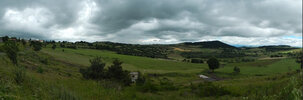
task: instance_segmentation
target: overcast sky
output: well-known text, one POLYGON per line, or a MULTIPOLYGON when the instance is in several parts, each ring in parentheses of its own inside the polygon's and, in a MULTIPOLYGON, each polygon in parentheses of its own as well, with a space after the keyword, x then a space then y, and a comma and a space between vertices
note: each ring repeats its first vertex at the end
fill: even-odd
POLYGON ((252 46, 265 45, 289 45, 302 47, 302 0, 0 0, 0 36, 6 35, 27 38, 58 40, 77 41, 81 40, 93 42, 94 41, 108 41, 141 44, 161 44, 176 43, 192 41, 201 41, 218 40, 235 45, 248 45, 252 46))

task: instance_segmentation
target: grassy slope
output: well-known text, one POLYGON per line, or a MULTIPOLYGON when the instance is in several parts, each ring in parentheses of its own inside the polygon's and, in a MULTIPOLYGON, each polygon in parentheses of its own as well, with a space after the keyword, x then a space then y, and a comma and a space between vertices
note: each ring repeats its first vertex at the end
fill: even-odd
MULTIPOLYGON (((109 65, 113 58, 118 58, 124 62, 124 67, 129 70, 139 70, 143 72, 156 73, 181 72, 182 73, 198 73, 208 68, 206 64, 196 64, 180 62, 173 61, 161 59, 155 59, 143 57, 130 56, 126 55, 120 55, 113 52, 107 51, 94 50, 86 49, 70 49, 64 48, 65 52, 62 52, 62 49, 53 50, 48 48, 42 50, 42 52, 46 53, 55 57, 58 59, 76 64, 80 64, 84 66, 89 66, 89 59, 95 56, 102 56, 106 61, 109 65)), ((247 75, 260 75, 273 74, 282 73, 286 72, 293 71, 300 68, 299 64, 295 63, 295 60, 290 58, 286 59, 276 59, 262 60, 258 60, 254 62, 248 62, 234 63, 226 64, 225 67, 215 70, 220 73, 232 73, 234 66, 240 67, 242 74, 247 75)))
POLYGON ((179 62, 162 59, 154 59, 145 57, 141 57, 124 55, 117 54, 113 52, 108 51, 104 51, 87 49, 76 49, 78 50, 73 49, 69 49, 65 48, 63 53, 61 48, 54 50, 47 48, 42 50, 42 52, 46 53, 55 57, 61 60, 66 61, 71 63, 80 64, 84 66, 88 66, 89 64, 89 59, 96 56, 100 56, 106 60, 108 66, 114 58, 117 58, 124 62, 124 68, 135 71, 138 70, 142 72, 162 73, 175 72, 188 73, 192 73, 201 72, 202 70, 207 68, 207 64, 195 64, 191 63, 179 62))
POLYGON ((241 76, 261 75, 267 75, 283 73, 293 71, 299 69, 300 69, 300 65, 297 63, 295 63, 295 59, 287 58, 285 59, 280 59, 262 60, 258 60, 254 62, 247 62, 235 63, 227 64, 224 68, 220 68, 216 70, 219 74, 229 74, 233 72, 233 68, 236 66, 240 68, 241 72, 241 76))
MULTIPOLYGON (((21 61, 22 66, 26 66, 27 76, 26 80, 22 85, 17 85, 13 80, 13 74, 11 73, 14 67, 4 55, 0 56, 0 97, 5 96, 15 99, 37 99, 41 98, 46 99, 54 99, 72 97, 83 99, 131 99, 135 98, 140 99, 173 99, 177 100, 188 99, 197 99, 197 97, 179 95, 186 91, 182 89, 178 91, 166 91, 155 93, 143 93, 135 91, 133 87, 129 87, 122 90, 118 90, 110 88, 105 88, 95 81, 89 80, 83 80, 80 73, 78 71, 80 66, 73 66, 73 64, 79 64, 85 66, 89 66, 88 59, 94 56, 101 56, 105 58, 106 62, 110 62, 114 58, 118 58, 125 62, 125 68, 132 70, 139 70, 149 72, 156 72, 163 73, 174 72, 186 74, 196 72, 200 72, 204 69, 207 68, 205 64, 195 64, 171 61, 132 56, 120 55, 107 51, 103 51, 83 49, 76 50, 70 49, 65 49, 65 53, 60 50, 62 49, 52 50, 47 48, 42 50, 43 53, 38 53, 38 55, 25 55, 20 57, 20 59, 25 58, 27 62, 21 61), (38 61, 40 56, 49 57, 49 64, 44 64, 38 61), (41 66, 44 71, 43 73, 38 73, 36 69, 41 66), (72 63, 72 64, 68 64, 57 61, 58 59, 63 61, 72 63), (54 57, 51 57, 44 54, 46 53, 54 57), (183 67, 185 66, 191 66, 189 67, 183 67)), ((293 59, 284 59, 286 60, 271 61, 268 63, 261 61, 246 63, 235 63, 221 69, 216 70, 225 74, 231 72, 234 65, 240 66, 242 75, 251 73, 252 75, 259 74, 272 74, 280 72, 287 72, 288 67, 283 67, 290 65, 297 65, 292 62, 293 59), (264 67, 253 67, 257 64, 267 65, 264 67), (265 71, 259 71, 256 69, 262 69, 265 71), (274 71, 278 68, 277 72, 274 71)), ((265 86, 270 87, 268 86, 281 87, 271 91, 278 91, 287 80, 287 76, 282 79, 277 78, 278 81, 268 81, 266 76, 258 77, 253 76, 246 78, 242 78, 215 82, 218 84, 229 87, 228 90, 231 90, 238 94, 245 95, 249 95, 251 89, 258 88, 265 86)), ((187 79, 193 77, 190 75, 188 76, 176 76, 174 81, 190 82, 187 79)), ((232 97, 235 99, 239 99, 242 97, 232 97)), ((29 52, 25 52, 25 54, 32 54, 29 52)), ((211 100, 216 98, 205 98, 211 100)), ((226 97, 221 97, 221 99, 226 99, 226 97)))

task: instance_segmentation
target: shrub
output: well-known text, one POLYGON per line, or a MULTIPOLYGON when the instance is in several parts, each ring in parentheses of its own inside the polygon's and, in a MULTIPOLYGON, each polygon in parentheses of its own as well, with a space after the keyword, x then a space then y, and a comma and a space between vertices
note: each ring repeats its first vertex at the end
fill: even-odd
POLYGON ((62 87, 54 86, 49 90, 51 91, 53 96, 52 97, 53 100, 79 100, 79 99, 76 95, 64 88, 62 87))
POLYGON ((34 51, 40 51, 42 48, 42 43, 38 41, 31 41, 31 44, 29 45, 33 46, 34 51))
POLYGON ((49 62, 48 58, 45 58, 41 57, 39 58, 41 63, 48 65, 49 63, 49 62))
POLYGON ((233 70, 235 71, 233 72, 237 74, 240 73, 240 68, 236 66, 235 66, 233 70))
POLYGON ((210 82, 204 82, 206 83, 201 83, 196 86, 192 85, 191 84, 191 88, 192 92, 201 97, 219 96, 221 96, 230 94, 232 94, 223 87, 215 85, 210 82))
POLYGON ((24 82, 25 78, 25 69, 24 69, 20 67, 16 67, 14 71, 14 76, 15 74, 14 79, 17 84, 20 84, 24 82))
POLYGON ((43 73, 44 71, 42 67, 38 67, 37 70, 38 73, 43 73))
POLYGON ((158 91, 158 87, 157 89, 156 84, 153 84, 152 81, 152 79, 151 81, 148 77, 142 86, 136 86, 137 90, 141 91, 142 92, 153 92, 151 93, 156 92, 158 91))
POLYGON ((82 74, 84 78, 89 79, 101 80, 101 79, 105 78, 105 71, 104 66, 105 68, 105 63, 102 62, 101 57, 96 57, 92 59, 90 59, 91 66, 89 68, 85 69, 80 69, 80 73, 82 74))
POLYGON ((302 75, 302 71, 299 75, 301 76, 297 77, 291 77, 290 81, 283 89, 279 94, 278 97, 278 99, 283 100, 299 100, 303 98, 303 92, 302 90, 303 86, 302 88, 303 83, 301 82, 303 82, 302 75))
POLYGON ((207 62, 210 70, 211 69, 213 72, 215 68, 216 69, 219 68, 219 64, 220 65, 218 60, 215 58, 214 57, 210 58, 207 62))
POLYGON ((87 79, 104 80, 104 79, 113 81, 121 83, 126 86, 130 85, 131 83, 130 74, 129 76, 129 71, 123 70, 121 65, 122 63, 121 61, 117 60, 117 59, 113 61, 113 65, 108 68, 108 70, 104 69, 105 65, 106 64, 102 62, 101 57, 97 57, 90 60, 91 66, 89 68, 85 69, 80 69, 80 73, 82 73, 83 77, 87 79))
POLYGON ((19 50, 18 46, 15 41, 6 41, 3 47, 4 50, 9 59, 11 60, 13 64, 17 65, 18 63, 17 58, 17 54, 19 50))
POLYGON ((191 63, 204 63, 203 60, 199 59, 191 59, 191 63))
POLYGON ((79 48, 75 45, 69 45, 65 47, 75 49, 79 48))
POLYGON ((164 79, 163 77, 160 81, 160 89, 163 90, 177 90, 178 89, 171 80, 168 79, 164 77, 164 79))
POLYGON ((108 68, 107 76, 110 80, 111 79, 121 82, 125 85, 130 85, 131 81, 129 73, 129 71, 125 71, 123 70, 121 64, 123 63, 117 59, 116 58, 113 62, 113 65, 108 68))
POLYGON ((65 48, 65 45, 62 43, 60 43, 60 47, 65 48))
POLYGON ((21 41, 24 46, 26 45, 26 43, 25 39, 22 39, 21 41))
POLYGON ((85 69, 80 69, 80 73, 82 74, 85 79, 92 79, 100 81, 104 81, 105 80, 110 81, 116 84, 116 83, 123 84, 125 86, 129 86, 131 83, 130 74, 129 76, 129 71, 123 70, 121 65, 122 63, 121 61, 117 60, 117 59, 113 61, 113 65, 108 68, 108 70, 104 69, 105 65, 106 64, 102 62, 101 57, 96 57, 90 60, 91 66, 89 68, 85 69))
POLYGON ((145 78, 139 71, 138 78, 136 81, 136 85, 138 86, 142 86, 145 82, 145 78))
POLYGON ((55 50, 56 48, 56 44, 53 44, 52 49, 55 50))

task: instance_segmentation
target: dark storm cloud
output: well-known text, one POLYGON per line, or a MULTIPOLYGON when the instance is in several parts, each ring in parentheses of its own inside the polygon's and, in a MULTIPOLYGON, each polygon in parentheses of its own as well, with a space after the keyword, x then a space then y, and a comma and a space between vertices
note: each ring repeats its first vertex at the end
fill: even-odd
MULTIPOLYGON (((117 42, 138 43, 174 43, 188 41, 199 41, 203 40, 216 39, 231 43, 239 43, 232 40, 238 38, 244 44, 253 44, 243 40, 248 40, 265 39, 270 37, 274 40, 287 36, 300 36, 302 33, 302 0, 0 0, 0 25, 5 27, 0 28, 0 35, 5 35, 9 33, 15 33, 12 35, 19 36, 31 36, 46 39, 67 40, 74 41, 78 40, 97 41, 108 40, 117 42)), ((268 41, 264 44, 270 44, 275 42, 268 42, 268 41)), ((274 43, 284 43, 278 41, 274 43)))
POLYGON ((54 20, 53 24, 56 24, 64 26, 74 22, 77 16, 76 17, 76 13, 81 9, 77 7, 79 7, 79 1, 77 0, 1 0, 0 6, 2 15, 8 9, 23 10, 27 8, 41 8, 39 7, 45 8, 51 11, 55 17, 56 20, 54 20))

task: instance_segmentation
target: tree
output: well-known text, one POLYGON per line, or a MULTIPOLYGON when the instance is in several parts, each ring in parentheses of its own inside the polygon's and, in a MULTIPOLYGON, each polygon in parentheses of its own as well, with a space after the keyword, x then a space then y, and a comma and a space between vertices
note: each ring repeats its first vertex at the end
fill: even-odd
POLYGON ((64 43, 60 43, 60 47, 65 48, 65 44, 64 43))
POLYGON ((301 52, 299 52, 296 59, 296 62, 301 64, 301 68, 303 71, 303 53, 301 52))
POLYGON ((121 79, 121 77, 123 73, 122 66, 121 67, 122 62, 116 59, 113 61, 113 65, 108 68, 108 77, 116 78, 117 79, 121 79))
POLYGON ((219 64, 220 65, 218 60, 216 58, 212 57, 213 58, 210 58, 207 62, 210 70, 211 69, 213 73, 215 68, 216 69, 219 68, 219 64))
POLYGON ((8 36, 4 36, 2 39, 4 43, 5 42, 9 40, 9 37, 8 36))
POLYGON ((203 60, 199 59, 191 59, 191 63, 204 63, 203 60))
POLYGON ((125 84, 123 85, 130 85, 131 81, 130 76, 128 71, 122 69, 122 66, 121 66, 123 62, 122 62, 117 59, 116 58, 113 62, 113 65, 108 68, 108 73, 107 71, 108 78, 113 79, 117 81, 119 81, 123 83, 125 84))
POLYGON ((91 66, 89 68, 85 69, 80 69, 80 73, 82 73, 83 77, 87 79, 102 80, 107 79, 122 83, 126 86, 130 85, 131 83, 130 74, 129 76, 129 71, 123 70, 121 65, 122 63, 121 61, 117 60, 117 59, 113 61, 113 65, 108 68, 108 70, 104 69, 105 65, 106 64, 102 62, 101 57, 97 57, 90 60, 91 66))
POLYGON ((38 41, 31 41, 31 44, 29 45, 33 46, 34 51, 40 51, 42 48, 42 43, 38 41))
POLYGON ((56 44, 53 44, 52 49, 55 50, 56 48, 56 44))
POLYGON ((105 71, 104 66, 105 68, 105 63, 102 62, 101 57, 96 57, 92 59, 90 59, 91 66, 89 68, 85 69, 80 69, 80 73, 82 73, 83 77, 87 79, 93 79, 100 80, 104 78, 105 78, 105 71))
POLYGON ((26 43, 25 39, 22 39, 21 41, 24 46, 26 45, 26 43))
POLYGON ((13 63, 13 64, 17 65, 18 64, 17 59, 17 54, 19 50, 19 49, 15 41, 6 41, 4 45, 4 51, 8 57, 13 63))
POLYGON ((237 74, 240 73, 240 68, 236 66, 235 66, 233 70, 235 71, 233 72, 237 74))

